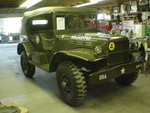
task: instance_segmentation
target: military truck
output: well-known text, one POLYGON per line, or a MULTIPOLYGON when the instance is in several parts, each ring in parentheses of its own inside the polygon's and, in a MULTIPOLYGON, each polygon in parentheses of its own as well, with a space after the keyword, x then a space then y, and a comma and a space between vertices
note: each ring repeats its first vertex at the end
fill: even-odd
POLYGON ((94 9, 83 8, 61 7, 46 7, 27 12, 25 12, 22 23, 22 35, 27 36, 29 41, 18 43, 17 53, 22 56, 20 60, 22 70, 25 76, 30 78, 34 76, 35 70, 35 66, 40 68, 49 72, 55 72, 56 70, 57 83, 60 94, 63 100, 68 104, 72 106, 78 106, 82 104, 84 100, 87 93, 87 86, 94 84, 100 84, 109 80, 115 79, 116 82, 122 85, 130 85, 135 81, 138 76, 138 72, 142 67, 143 61, 135 59, 134 53, 139 51, 139 49, 135 43, 130 41, 127 37, 122 37, 107 35, 102 35, 97 29, 96 20, 97 22, 97 11, 94 9))

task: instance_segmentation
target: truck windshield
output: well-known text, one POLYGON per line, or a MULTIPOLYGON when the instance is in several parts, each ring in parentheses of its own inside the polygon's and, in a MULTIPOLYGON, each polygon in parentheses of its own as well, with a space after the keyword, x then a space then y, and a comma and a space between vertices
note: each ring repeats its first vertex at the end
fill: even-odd
POLYGON ((62 16, 57 16, 56 19, 57 26, 57 30, 61 30, 72 29, 79 29, 92 28, 96 28, 96 16, 94 15, 60 15, 62 16))

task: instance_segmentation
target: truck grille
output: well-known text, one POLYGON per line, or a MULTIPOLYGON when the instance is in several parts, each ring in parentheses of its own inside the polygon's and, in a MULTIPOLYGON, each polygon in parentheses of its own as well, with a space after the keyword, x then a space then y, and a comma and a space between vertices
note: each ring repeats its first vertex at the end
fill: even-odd
POLYGON ((126 52, 120 52, 112 54, 109 54, 108 57, 108 62, 111 66, 114 65, 115 65, 127 62, 129 61, 129 58, 128 51, 124 51, 126 52))
POLYGON ((108 62, 111 66, 114 65, 115 65, 127 62, 129 61, 129 52, 128 54, 129 46, 129 41, 127 40, 118 40, 120 41, 116 40, 112 40, 109 42, 114 42, 115 44, 115 49, 112 51, 109 50, 108 58, 108 62))

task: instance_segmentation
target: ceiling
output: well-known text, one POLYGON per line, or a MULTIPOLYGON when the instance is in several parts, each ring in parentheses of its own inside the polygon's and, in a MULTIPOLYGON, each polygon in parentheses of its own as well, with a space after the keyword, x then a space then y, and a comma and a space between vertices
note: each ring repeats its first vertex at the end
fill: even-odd
MULTIPOLYGON (((49 6, 73 6, 89 2, 91 0, 44 0, 41 2, 28 9, 23 8, 19 8, 19 7, 22 3, 26 1, 27 0, 0 0, 0 18, 11 17, 16 17, 23 16, 23 13, 27 10, 32 10, 40 7, 49 6)), ((91 6, 87 6, 90 7, 99 9, 104 7, 105 5, 105 7, 109 7, 117 5, 122 3, 123 2, 130 1, 128 0, 104 0, 102 1, 97 4, 91 6)))

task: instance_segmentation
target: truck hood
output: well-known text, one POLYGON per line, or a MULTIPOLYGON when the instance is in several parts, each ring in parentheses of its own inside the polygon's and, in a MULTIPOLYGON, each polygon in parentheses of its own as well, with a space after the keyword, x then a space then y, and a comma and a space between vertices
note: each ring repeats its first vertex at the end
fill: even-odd
POLYGON ((76 33, 67 34, 57 35, 57 38, 61 39, 59 40, 60 44, 63 44, 62 48, 66 45, 69 49, 82 48, 88 48, 94 50, 97 48, 100 48, 104 51, 101 53, 106 54, 108 54, 109 47, 110 43, 113 43, 115 47, 115 43, 116 45, 117 43, 116 48, 117 46, 116 51, 118 47, 119 49, 119 46, 120 42, 124 42, 125 41, 126 43, 127 39, 126 37, 116 37, 112 36, 109 34, 105 34, 98 32, 96 33, 78 33, 74 34, 76 33))
POLYGON ((96 33, 75 33, 67 34, 57 35, 57 37, 62 38, 70 38, 74 40, 81 40, 82 41, 87 40, 88 41, 93 40, 97 40, 98 42, 98 40, 106 42, 104 41, 107 41, 115 39, 119 39, 123 37, 115 37, 109 34, 106 34, 98 32, 96 33))

